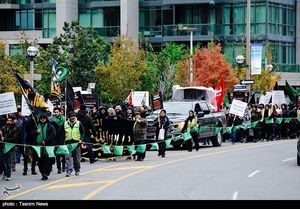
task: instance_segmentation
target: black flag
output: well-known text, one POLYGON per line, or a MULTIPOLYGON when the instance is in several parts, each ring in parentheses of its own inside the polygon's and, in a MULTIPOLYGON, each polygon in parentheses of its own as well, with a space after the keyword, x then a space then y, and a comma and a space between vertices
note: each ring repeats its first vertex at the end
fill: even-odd
POLYGON ((69 81, 67 79, 66 89, 66 93, 65 98, 66 96, 66 101, 67 111, 66 109, 67 115, 70 111, 74 111, 75 105, 75 101, 74 103, 75 98, 75 94, 71 85, 69 81))

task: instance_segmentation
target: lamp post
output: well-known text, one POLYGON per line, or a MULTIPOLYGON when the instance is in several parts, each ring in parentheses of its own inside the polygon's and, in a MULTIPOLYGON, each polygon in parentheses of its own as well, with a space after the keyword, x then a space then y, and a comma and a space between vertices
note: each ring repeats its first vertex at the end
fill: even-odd
MULTIPOLYGON (((246 36, 246 69, 246 79, 249 80, 250 80, 250 50, 251 32, 251 0, 247 0, 247 13, 246 36)), ((251 87, 249 84, 247 87, 247 91, 249 92, 250 95, 251 87)))
POLYGON ((193 63, 192 59, 193 53, 193 31, 197 29, 198 28, 195 28, 183 26, 183 24, 178 24, 178 29, 174 29, 176 30, 183 31, 190 31, 190 50, 189 67, 189 74, 190 86, 192 86, 193 80, 193 63))
POLYGON ((35 47, 34 46, 30 46, 27 50, 27 55, 30 59, 30 80, 29 78, 31 86, 34 87, 34 57, 36 57, 38 53, 38 49, 35 47))
POLYGON ((267 69, 270 73, 273 69, 273 65, 272 64, 268 64, 266 67, 266 71, 267 69))

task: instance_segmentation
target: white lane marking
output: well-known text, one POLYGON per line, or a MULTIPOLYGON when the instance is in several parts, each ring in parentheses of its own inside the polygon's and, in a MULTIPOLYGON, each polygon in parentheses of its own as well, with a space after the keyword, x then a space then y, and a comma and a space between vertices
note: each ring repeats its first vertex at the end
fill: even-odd
POLYGON ((282 160, 282 162, 286 162, 292 160, 296 159, 295 158, 294 156, 293 158, 289 158, 284 160, 282 160))
POLYGON ((259 170, 257 170, 248 175, 249 178, 253 177, 253 176, 259 172, 261 171, 259 170))
POLYGON ((237 199, 239 192, 240 191, 235 191, 232 197, 232 200, 237 200, 237 199))

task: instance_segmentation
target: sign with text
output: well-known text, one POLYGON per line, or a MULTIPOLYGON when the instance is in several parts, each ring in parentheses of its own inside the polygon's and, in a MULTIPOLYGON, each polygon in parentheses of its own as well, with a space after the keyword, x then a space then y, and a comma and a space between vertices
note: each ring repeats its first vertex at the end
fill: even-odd
POLYGON ((247 107, 247 103, 245 102, 244 102, 234 99, 231 105, 229 113, 232 114, 239 116, 239 117, 243 117, 244 115, 244 113, 247 107))
POLYGON ((156 92, 151 94, 152 105, 152 109, 153 111, 159 109, 163 109, 163 101, 161 92, 156 92))
POLYGON ((23 116, 27 116, 31 115, 31 111, 28 106, 26 102, 25 98, 22 94, 21 109, 21 115, 23 116))
POLYGON ((13 92, 8 92, 10 93, 6 93, 0 94, 0 115, 3 115, 11 113, 16 113, 17 111, 15 99, 14 94, 13 92))
POLYGON ((82 97, 83 101, 87 108, 91 108, 92 110, 93 106, 96 106, 98 110, 98 95, 96 94, 82 94, 82 97))
POLYGON ((273 91, 272 94, 272 102, 273 106, 275 104, 279 105, 284 104, 286 104, 285 96, 284 91, 273 91))
POLYGON ((251 44, 251 75, 260 75, 261 73, 262 57, 262 53, 263 45, 259 43, 253 43, 255 44, 251 44))
POLYGON ((79 91, 75 92, 74 93, 74 109, 77 110, 75 109, 80 109, 80 107, 83 103, 84 104, 83 98, 81 92, 79 91))
POLYGON ((144 104, 147 106, 149 106, 149 92, 147 91, 134 91, 133 94, 133 106, 142 106, 144 104))
POLYGON ((272 92, 266 92, 266 94, 265 95, 261 95, 260 99, 259 100, 259 104, 265 104, 263 105, 269 104, 272 94, 272 92))

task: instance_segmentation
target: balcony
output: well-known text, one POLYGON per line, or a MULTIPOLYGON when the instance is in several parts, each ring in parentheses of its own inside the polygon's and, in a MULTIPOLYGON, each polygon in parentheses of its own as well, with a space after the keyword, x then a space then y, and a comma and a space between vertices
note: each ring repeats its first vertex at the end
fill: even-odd
POLYGON ((0 0, 0 10, 3 9, 20 9, 20 6, 18 2, 20 1, 16 0, 0 0))
POLYGON ((116 37, 120 35, 120 26, 108 26, 106 27, 100 27, 102 28, 98 27, 94 28, 98 33, 100 36, 109 37, 116 37))

